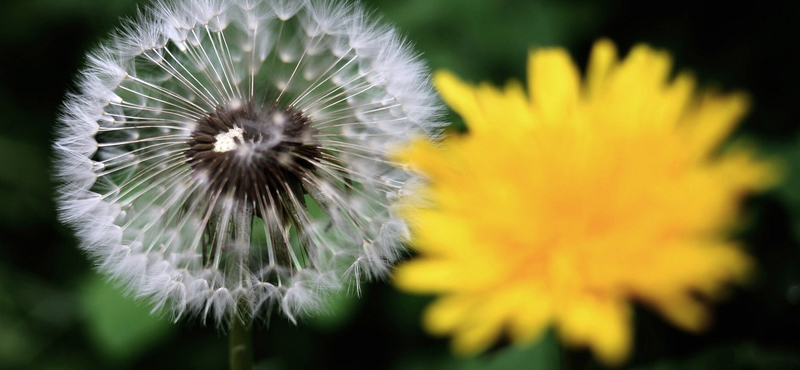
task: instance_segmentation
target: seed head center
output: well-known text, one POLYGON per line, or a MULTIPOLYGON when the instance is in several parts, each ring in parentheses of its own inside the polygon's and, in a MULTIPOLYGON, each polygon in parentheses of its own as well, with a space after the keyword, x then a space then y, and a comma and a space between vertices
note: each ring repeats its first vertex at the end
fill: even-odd
POLYGON ((244 102, 236 100, 218 107, 198 120, 195 129, 187 142, 188 146, 185 156, 195 175, 209 185, 209 190, 218 193, 224 193, 239 198, 266 204, 284 199, 290 189, 302 188, 303 180, 312 174, 320 161, 321 155, 317 129, 313 127, 311 120, 303 112, 291 107, 281 109, 274 106, 265 109, 252 101, 244 102))
POLYGON ((215 140, 213 151, 215 152, 222 153, 230 151, 235 149, 244 141, 243 134, 243 129, 239 127, 234 127, 234 128, 223 133, 218 134, 215 136, 215 140))

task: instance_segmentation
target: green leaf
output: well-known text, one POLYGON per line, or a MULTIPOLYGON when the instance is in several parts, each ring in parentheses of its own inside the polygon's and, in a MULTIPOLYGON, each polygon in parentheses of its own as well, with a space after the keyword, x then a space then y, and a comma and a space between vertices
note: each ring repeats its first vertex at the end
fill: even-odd
POLYGON ((435 359, 420 357, 410 359, 397 368, 407 370, 422 369, 465 370, 500 370, 515 369, 538 370, 551 370, 560 368, 560 358, 559 345, 556 337, 551 329, 538 341, 524 345, 511 345, 489 353, 485 353, 472 358, 459 358, 452 356, 435 359))
POLYGON ((79 294, 80 306, 88 334, 98 349, 111 359, 123 362, 134 358, 140 355, 148 349, 165 342, 172 338, 176 331, 175 326, 165 318, 158 315, 150 313, 151 309, 145 302, 135 300, 125 295, 122 290, 94 272, 82 285, 79 294))
MULTIPOLYGON (((325 307, 326 312, 305 318, 302 322, 323 332, 334 332, 346 326, 353 318, 357 313, 363 304, 363 295, 369 293, 365 290, 360 297, 354 292, 355 288, 351 290, 343 289, 325 298, 325 303, 321 306, 325 307)), ((362 282, 362 288, 367 284, 362 282)))
POLYGON ((510 346, 493 353, 486 354, 473 358, 459 361, 451 368, 455 370, 499 370, 514 369, 545 370, 558 369, 560 365, 558 340, 553 333, 550 332, 538 341, 525 346, 510 346))

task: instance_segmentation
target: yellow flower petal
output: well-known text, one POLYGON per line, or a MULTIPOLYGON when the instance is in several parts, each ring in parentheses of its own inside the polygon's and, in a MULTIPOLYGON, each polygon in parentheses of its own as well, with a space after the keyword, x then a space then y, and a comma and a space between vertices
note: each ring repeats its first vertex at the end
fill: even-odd
POLYGON ((685 130, 689 131, 686 135, 690 141, 692 153, 696 153, 698 159, 708 156, 735 127, 735 125, 745 114, 749 105, 748 98, 743 94, 736 94, 723 97, 711 94, 707 94, 701 98, 699 105, 703 109, 695 109, 690 112, 685 119, 685 130))
POLYGON ((617 63, 617 51, 615 45, 609 40, 605 39, 601 39, 594 44, 588 66, 587 80, 587 84, 586 88, 590 98, 596 95, 598 90, 606 80, 617 63))
POLYGON ((588 346, 606 365, 618 365, 626 359, 632 348, 630 301, 638 301, 654 309, 675 325, 691 332, 706 328, 711 317, 707 303, 724 298, 727 284, 747 282, 755 263, 729 239, 728 231, 741 221, 737 216, 741 195, 773 185, 780 174, 772 164, 754 159, 752 150, 740 144, 719 152, 719 146, 748 107, 744 95, 695 94, 695 79, 685 72, 670 80, 672 64, 669 55, 642 45, 634 47, 626 58, 618 61, 615 46, 603 39, 593 48, 585 84, 581 84, 577 69, 564 50, 550 49, 529 55, 529 97, 514 81, 501 90, 485 84, 469 86, 448 73, 436 73, 435 81, 444 98, 467 122, 469 133, 446 138, 440 146, 419 142, 400 152, 396 157, 427 176, 428 182, 399 206, 398 213, 409 221, 418 258, 397 268, 395 284, 408 291, 442 294, 425 316, 425 326, 435 334, 452 335, 454 350, 461 354, 482 351, 504 333, 517 343, 537 339, 551 324, 569 346, 588 346))
POLYGON ((566 342, 579 346, 588 345, 592 347, 603 362, 610 365, 618 365, 627 357, 630 350, 631 332, 629 325, 630 317, 630 308, 625 304, 616 300, 587 296, 574 298, 567 306, 563 314, 559 316, 559 332, 564 338, 566 342))
POLYGON ((541 115, 542 122, 546 124, 558 122, 567 117, 574 111, 578 103, 580 82, 577 67, 573 64, 569 55, 562 49, 547 49, 530 54, 529 60, 529 85, 531 89, 531 102, 541 115))
POLYGON ((433 334, 442 335, 451 333, 461 325, 472 309, 479 302, 473 297, 462 295, 455 295, 439 299, 429 306, 426 310, 423 318, 425 327, 433 334))
POLYGON ((479 108, 479 103, 472 87, 458 79, 455 75, 447 71, 439 71, 433 74, 433 83, 439 92, 442 98, 450 107, 464 118, 468 127, 472 130, 480 131, 486 129, 490 129, 479 108))

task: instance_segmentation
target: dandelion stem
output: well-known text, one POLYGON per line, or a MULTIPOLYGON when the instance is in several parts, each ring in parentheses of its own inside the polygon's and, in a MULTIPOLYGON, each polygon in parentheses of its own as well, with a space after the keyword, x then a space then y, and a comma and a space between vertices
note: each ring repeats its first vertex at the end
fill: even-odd
MULTIPOLYGON (((229 359, 230 370, 251 370, 253 366, 252 339, 252 317, 249 313, 246 300, 239 300, 237 309, 231 317, 231 325, 229 335, 229 359)), ((245 274, 246 267, 249 259, 249 249, 254 211, 253 206, 248 200, 237 203, 233 221, 233 240, 239 259, 236 263, 241 274, 245 274)), ((240 276, 241 281, 247 281, 244 277, 240 276)))
POLYGON ((252 339, 252 323, 250 318, 234 317, 231 322, 229 334, 229 364, 230 370, 251 370, 253 366, 252 339))

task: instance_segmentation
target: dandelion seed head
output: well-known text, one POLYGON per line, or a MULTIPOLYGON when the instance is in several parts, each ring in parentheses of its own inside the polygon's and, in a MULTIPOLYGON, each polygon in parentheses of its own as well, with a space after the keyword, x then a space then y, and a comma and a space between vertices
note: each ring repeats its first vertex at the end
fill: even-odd
POLYGON ((307 0, 157 1, 123 24, 110 40, 89 55, 74 92, 64 102, 54 146, 60 220, 72 226, 83 248, 101 270, 122 283, 132 294, 152 300, 155 311, 164 308, 176 318, 190 316, 223 324, 233 316, 254 317, 276 308, 292 319, 322 309, 327 292, 355 285, 362 278, 382 278, 402 253, 402 240, 408 237, 405 224, 395 216, 393 203, 406 183, 415 181, 415 175, 387 160, 387 150, 415 138, 438 135, 440 106, 429 85, 427 71, 405 41, 391 28, 377 23, 357 4, 307 0))

